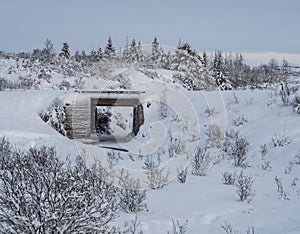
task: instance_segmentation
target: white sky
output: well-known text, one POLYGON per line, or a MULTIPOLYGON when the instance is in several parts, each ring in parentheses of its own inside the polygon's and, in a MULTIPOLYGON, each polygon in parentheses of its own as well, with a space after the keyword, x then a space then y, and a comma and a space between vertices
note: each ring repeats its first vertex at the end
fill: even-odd
POLYGON ((187 41, 197 50, 213 51, 219 49, 223 51, 246 52, 263 52, 300 53, 300 0, 294 0, 194 0, 76 0, 0 0, 0 50, 17 52, 24 51, 31 51, 35 48, 42 48, 46 38, 50 38, 54 43, 56 50, 60 50, 63 42, 68 40, 72 51, 85 49, 88 53, 92 48, 104 47, 109 35, 112 35, 113 43, 117 49, 124 46, 127 35, 130 41, 133 37, 145 44, 151 43, 156 34, 161 44, 177 46, 179 36, 183 42, 187 41))

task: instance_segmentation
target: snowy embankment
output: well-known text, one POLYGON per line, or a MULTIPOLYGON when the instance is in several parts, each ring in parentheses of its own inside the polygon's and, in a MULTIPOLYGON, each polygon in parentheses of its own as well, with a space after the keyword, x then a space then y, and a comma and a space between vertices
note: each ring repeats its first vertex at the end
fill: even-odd
MULTIPOLYGON (((250 149, 247 155, 247 167, 236 167, 226 154, 203 176, 192 175, 190 166, 186 183, 182 184, 175 180, 163 188, 147 191, 147 201, 148 210, 137 213, 138 218, 141 222, 140 227, 145 233, 165 233, 172 230, 172 219, 177 220, 182 224, 188 219, 187 233, 226 233, 221 226, 227 224, 244 234, 249 226, 255 227, 255 233, 284 233, 295 234, 300 232, 299 218, 300 214, 300 135, 299 115, 293 112, 291 106, 281 106, 280 97, 271 90, 261 91, 231 91, 223 92, 222 96, 225 104, 227 131, 234 130, 247 139, 250 144, 250 149), (222 184, 222 173, 227 172, 239 175, 241 171, 254 179, 252 201, 239 201, 235 186, 222 184), (283 189, 286 197, 278 192, 274 177, 281 179, 283 189), (283 147, 274 147, 275 138, 285 139, 283 147), (261 147, 266 144, 267 154, 263 157, 261 151, 261 147)), ((44 145, 55 146, 59 154, 63 157, 68 154, 75 157, 78 153, 78 145, 89 154, 97 154, 99 146, 86 145, 64 137, 43 122, 37 114, 48 107, 55 97, 63 98, 68 95, 61 91, 45 90, 38 91, 6 91, 0 92, 0 135, 6 137, 18 147, 24 149, 34 145, 44 145)), ((205 132, 208 128, 209 117, 206 111, 207 107, 203 105, 200 92, 184 92, 193 105, 199 117, 200 131, 205 132)), ((122 224, 124 220, 130 220, 137 214, 128 214, 121 212, 116 222, 122 224)), ((152 113, 148 113, 146 109, 146 121, 151 122, 160 119, 152 113)), ((143 128, 138 137, 142 138, 143 128)), ((171 125, 163 122, 167 128, 171 125)), ((128 161, 124 160, 125 165, 129 165, 128 161)), ((144 129, 145 134, 149 129, 144 129)))

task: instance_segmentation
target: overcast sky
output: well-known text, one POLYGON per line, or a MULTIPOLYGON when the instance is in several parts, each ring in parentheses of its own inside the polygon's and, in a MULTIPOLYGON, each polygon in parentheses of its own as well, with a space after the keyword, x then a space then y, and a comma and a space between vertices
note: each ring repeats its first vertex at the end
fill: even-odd
POLYGON ((184 0, 81 0, 0 0, 0 50, 17 52, 24 51, 31 51, 35 48, 42 48, 46 38, 50 38, 54 43, 56 50, 60 50, 64 41, 69 42, 72 51, 84 49, 89 52, 92 48, 104 47, 109 35, 111 35, 116 48, 124 47, 127 35, 129 39, 135 38, 144 44, 151 43, 155 35, 161 44, 176 46, 180 37, 183 42, 188 41, 197 50, 213 51, 219 49, 223 51, 244 52, 273 52, 300 53, 300 0, 292 0, 184 0))

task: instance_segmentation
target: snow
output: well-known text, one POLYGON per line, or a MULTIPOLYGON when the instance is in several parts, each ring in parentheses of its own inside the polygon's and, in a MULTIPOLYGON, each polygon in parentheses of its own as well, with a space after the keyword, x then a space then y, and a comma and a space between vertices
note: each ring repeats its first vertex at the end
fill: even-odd
MULTIPOLYGON (((136 138, 126 143, 116 142, 130 151, 135 161, 129 158, 127 153, 121 152, 122 159, 117 162, 122 167, 129 168, 136 171, 142 171, 143 160, 138 159, 139 149, 145 150, 144 154, 160 151, 162 163, 174 172, 176 163, 184 163, 176 160, 175 165, 169 163, 167 147, 169 134, 185 141, 193 134, 192 130, 200 130, 200 145, 205 143, 205 133, 211 123, 218 123, 228 130, 233 129, 239 131, 241 135, 247 138, 250 144, 250 150, 247 160, 248 168, 233 167, 232 160, 223 159, 211 167, 206 176, 198 176, 192 175, 189 168, 186 184, 181 184, 174 180, 161 189, 147 191, 147 202, 148 210, 133 214, 120 213, 115 223, 121 226, 125 220, 133 219, 137 215, 141 222, 140 227, 145 233, 165 233, 172 230, 172 219, 179 220, 181 224, 188 220, 187 233, 226 233, 220 226, 229 223, 241 233, 245 233, 249 226, 254 226, 257 233, 266 233, 279 234, 284 233, 295 234, 300 233, 300 166, 295 155, 300 151, 300 135, 299 114, 295 113, 291 106, 283 106, 278 95, 277 89, 228 91, 215 94, 211 99, 212 92, 188 91, 177 85, 166 84, 166 82, 172 83, 172 72, 159 69, 155 71, 165 82, 159 82, 157 77, 151 80, 143 72, 132 69, 121 69, 116 75, 122 74, 129 77, 133 89, 147 91, 142 98, 145 114, 145 122, 136 138), (255 179, 253 187, 255 195, 250 203, 239 201, 234 186, 222 184, 222 173, 227 172, 241 171, 255 179), (167 119, 161 120, 159 111, 161 95, 168 86, 166 95, 169 106, 167 119), (290 143, 282 147, 273 147, 272 138, 275 134, 285 133, 290 138, 290 143), (266 159, 270 161, 271 169, 267 170, 261 170, 262 161, 260 152, 260 148, 265 143, 268 149, 266 159), (283 188, 291 200, 283 200, 278 194, 274 180, 275 175, 282 180, 283 188), (242 125, 234 127, 233 120, 243 115, 248 120, 242 125), (218 112, 214 115, 209 117, 205 111, 209 107, 215 107, 218 112), (172 113, 177 114, 182 121, 176 122, 172 113), (291 187, 292 181, 296 181, 296 185, 291 187), (151 103, 150 108, 146 107, 146 103, 151 103), (185 126, 189 130, 184 132, 185 126)), ((86 160, 91 163, 95 157, 105 159, 107 150, 100 147, 64 137, 42 121, 38 114, 47 108, 55 98, 60 98, 65 100, 74 98, 74 91, 65 91, 53 90, 50 85, 44 85, 41 90, 34 90, 0 91, 0 136, 5 136, 19 148, 24 149, 34 145, 44 145, 55 146, 60 156, 65 157, 69 154, 73 159, 84 150, 86 155, 86 160)), ((102 88, 103 79, 90 78, 85 84, 88 88, 97 85, 102 88)), ((195 143, 185 149, 187 154, 194 153, 195 143)), ((53 74, 53 80, 59 84, 62 77, 58 74, 53 74)), ((1 75, 15 80, 15 76, 8 76, 6 71, 1 70, 1 75)))

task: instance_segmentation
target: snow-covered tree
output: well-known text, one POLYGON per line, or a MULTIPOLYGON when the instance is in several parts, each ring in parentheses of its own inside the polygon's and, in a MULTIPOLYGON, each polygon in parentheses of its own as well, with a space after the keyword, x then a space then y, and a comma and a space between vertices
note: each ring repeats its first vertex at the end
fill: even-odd
POLYGON ((40 117, 48 124, 53 128, 60 133, 65 136, 67 135, 67 133, 65 129, 65 125, 66 117, 62 101, 58 99, 54 99, 50 107, 45 111, 41 113, 40 112, 40 117))
MULTIPOLYGON (((91 60, 93 62, 99 62, 103 57, 102 49, 100 48, 97 50, 95 50, 93 49, 90 54, 91 60)), ((109 56, 111 56, 110 54, 109 56)))
POLYGON ((137 51, 137 61, 140 62, 144 62, 145 60, 145 55, 140 41, 138 42, 137 51))
POLYGON ((113 43, 111 37, 112 36, 109 36, 104 52, 104 56, 107 58, 115 58, 116 56, 115 47, 114 49, 113 43))
POLYGON ((183 82, 185 87, 189 89, 197 90, 202 89, 212 89, 215 85, 212 79, 207 70, 203 65, 197 53, 191 49, 191 47, 188 43, 184 43, 180 48, 175 51, 175 54, 172 59, 171 68, 173 70, 181 71, 185 73, 185 79, 181 82, 183 82))
POLYGON ((151 61, 154 65, 159 66, 162 62, 164 53, 162 48, 161 48, 159 43, 156 37, 155 37, 153 42, 152 43, 151 57, 151 61))
POLYGON ((231 89, 231 86, 227 80, 223 56, 221 51, 217 51, 216 53, 215 51, 214 57, 212 62, 211 71, 212 76, 221 90, 224 90, 231 89))
POLYGON ((44 44, 45 46, 42 51, 43 57, 44 62, 45 62, 49 63, 53 61, 55 57, 55 52, 53 44, 50 39, 46 39, 45 43, 44 44))
POLYGON ((70 57, 70 51, 68 42, 64 42, 63 45, 60 55, 60 57, 62 57, 66 59, 69 59, 70 57))

